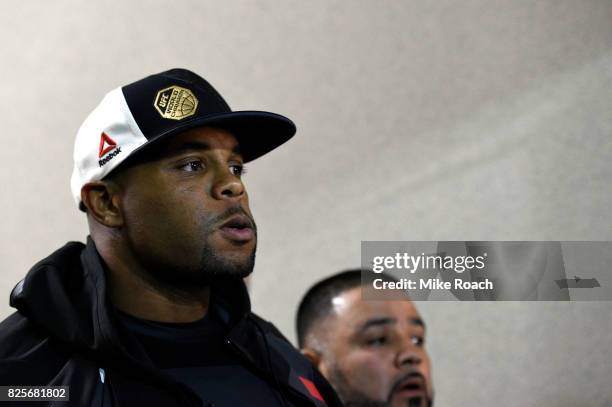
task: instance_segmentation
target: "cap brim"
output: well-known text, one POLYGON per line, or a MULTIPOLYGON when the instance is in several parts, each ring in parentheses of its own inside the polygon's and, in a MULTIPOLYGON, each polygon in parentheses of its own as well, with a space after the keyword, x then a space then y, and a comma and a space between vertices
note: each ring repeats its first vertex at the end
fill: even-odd
MULTIPOLYGON (((259 111, 237 111, 193 119, 184 123, 168 132, 160 134, 133 152, 131 156, 150 146, 177 134, 197 127, 212 126, 222 128, 232 133, 237 139, 244 162, 248 162, 260 157, 288 141, 296 132, 296 126, 290 119, 274 113, 259 111)), ((128 157, 125 161, 131 161, 128 157)))
POLYGON ((293 137, 296 132, 296 126, 291 120, 281 115, 273 113, 257 111, 238 111, 217 116, 203 121, 204 125, 213 125, 230 131, 237 139, 239 143, 241 153, 245 162, 251 161, 262 156, 283 144, 293 137))

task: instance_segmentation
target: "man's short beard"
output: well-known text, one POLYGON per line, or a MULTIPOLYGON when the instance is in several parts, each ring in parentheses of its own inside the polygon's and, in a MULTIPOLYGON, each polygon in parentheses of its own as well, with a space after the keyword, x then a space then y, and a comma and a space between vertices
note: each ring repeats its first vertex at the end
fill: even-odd
POLYGON ((221 282, 231 280, 238 280, 246 277, 251 274, 254 268, 256 247, 254 247, 250 255, 242 261, 233 260, 221 255, 217 252, 209 245, 205 245, 203 249, 199 266, 195 269, 186 267, 180 268, 175 267, 171 269, 166 268, 152 267, 147 268, 148 274, 145 278, 150 284, 164 290, 189 291, 197 290, 208 286, 216 282, 221 282))
MULTIPOLYGON (((328 379, 336 391, 338 395, 343 402, 345 407, 391 407, 391 394, 389 400, 381 401, 374 400, 359 390, 351 387, 345 375, 337 366, 333 366, 330 372, 330 376, 328 379)), ((422 399, 420 397, 416 397, 408 400, 406 407, 420 407, 422 403, 422 399)), ((426 399, 427 406, 432 407, 433 405, 433 397, 430 399, 426 399)))
MULTIPOLYGON (((151 251, 140 253, 138 246, 132 246, 132 249, 142 261, 144 273, 140 277, 153 287, 159 290, 174 293, 179 295, 192 292, 196 293, 202 289, 216 282, 242 279, 251 274, 254 268, 255 261, 256 243, 251 252, 247 257, 232 258, 231 252, 226 252, 224 256, 219 250, 214 248, 208 241, 200 249, 200 259, 196 265, 177 265, 176 263, 186 259, 170 260, 150 255, 151 251)), ((253 218, 241 207, 231 207, 221 214, 207 220, 202 227, 203 234, 209 236, 214 232, 216 225, 233 215, 238 214, 248 217, 257 242, 257 227, 253 218)))
POLYGON ((346 377, 342 371, 335 365, 330 371, 330 375, 328 379, 336 391, 338 395, 343 402, 345 407, 387 407, 390 405, 385 401, 377 401, 373 400, 358 389, 355 389, 350 386, 346 377))
POLYGON ((243 261, 232 260, 225 257, 221 256, 208 245, 206 245, 203 250, 200 268, 202 271, 196 274, 196 280, 191 283, 198 285, 207 285, 215 281, 231 279, 241 279, 246 277, 252 273, 255 263, 256 246, 254 246, 250 255, 243 261))

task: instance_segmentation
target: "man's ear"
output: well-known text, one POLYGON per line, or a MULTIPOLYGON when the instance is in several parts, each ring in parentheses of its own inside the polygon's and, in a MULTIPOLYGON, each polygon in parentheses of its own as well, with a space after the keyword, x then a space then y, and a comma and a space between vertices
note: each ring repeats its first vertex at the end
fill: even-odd
POLYGON ((84 185, 81 190, 81 199, 86 208, 88 213, 99 223, 108 227, 119 227, 123 225, 123 218, 120 205, 119 185, 114 182, 105 180, 91 182, 84 185))
POLYGON ((329 368, 325 360, 320 352, 310 348, 306 347, 300 350, 303 356, 305 356, 311 363, 313 365, 319 370, 324 377, 328 378, 329 368))
POLYGON ((310 348, 307 347, 300 350, 303 356, 311 362, 311 364, 318 368, 321 362, 321 354, 318 352, 310 348))

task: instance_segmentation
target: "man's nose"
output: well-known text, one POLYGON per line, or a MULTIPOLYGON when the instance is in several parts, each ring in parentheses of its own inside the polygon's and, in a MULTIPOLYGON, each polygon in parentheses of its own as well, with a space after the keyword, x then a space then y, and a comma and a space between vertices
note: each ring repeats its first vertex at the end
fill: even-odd
POLYGON ((212 194, 215 199, 223 200, 224 199, 238 198, 245 194, 245 189, 241 180, 237 176, 232 174, 229 169, 225 169, 225 171, 219 171, 216 175, 212 190, 212 194))
POLYGON ((397 355, 396 362, 396 367, 400 368, 406 365, 410 365, 415 366, 420 365, 423 360, 422 351, 417 347, 413 345, 407 345, 402 348, 397 355))

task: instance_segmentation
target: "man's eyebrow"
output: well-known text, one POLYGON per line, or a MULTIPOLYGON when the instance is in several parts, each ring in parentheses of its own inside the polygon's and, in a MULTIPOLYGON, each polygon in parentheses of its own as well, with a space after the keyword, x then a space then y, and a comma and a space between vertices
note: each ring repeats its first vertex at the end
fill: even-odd
MULTIPOLYGON (((395 324, 398 321, 394 318, 375 318, 367 321, 360 326, 357 330, 358 333, 361 333, 372 327, 395 324)), ((424 329, 426 328, 425 323, 420 317, 415 317, 408 320, 410 324, 422 327, 424 329)))
POLYGON ((177 152, 181 152, 189 150, 208 150, 210 149, 210 145, 208 143, 200 141, 188 141, 190 142, 185 142, 180 145, 179 146, 176 150, 177 152))
POLYGON ((365 331, 370 328, 379 326, 395 324, 397 322, 396 319, 392 318, 375 318, 368 320, 360 326, 358 327, 357 332, 357 333, 361 333, 365 331))
POLYGON ((411 318, 410 317, 409 322, 414 325, 420 326, 424 329, 426 329, 426 327, 425 323, 421 318, 417 317, 413 318, 411 318))
MULTIPOLYGON (((210 150, 211 148, 209 144, 205 142, 201 141, 190 141, 182 144, 175 150, 175 154, 179 154, 187 151, 198 150, 210 150)), ((237 144, 232 148, 231 152, 237 155, 241 155, 240 148, 238 144, 237 144)))

